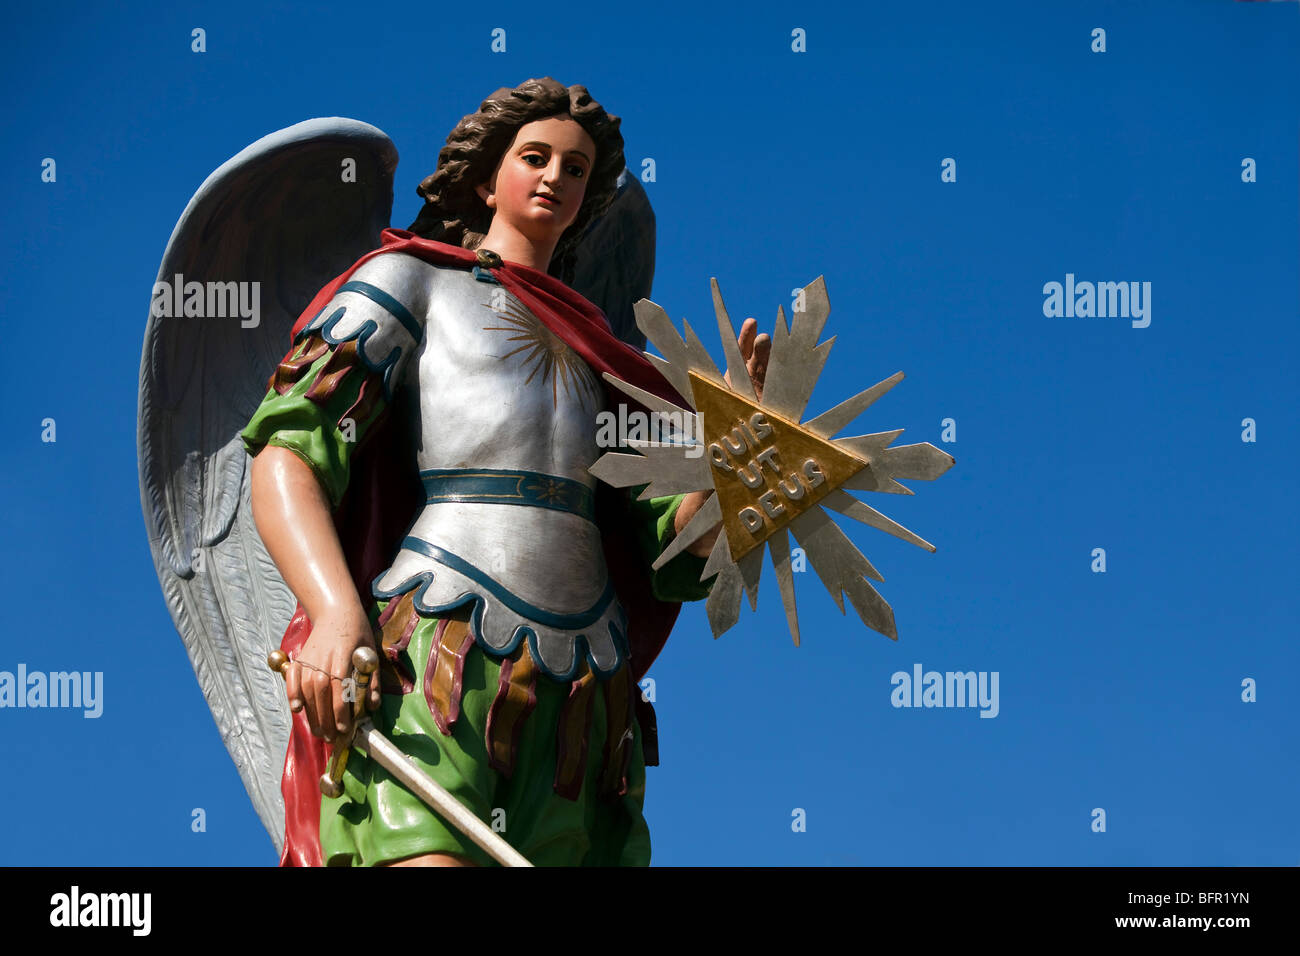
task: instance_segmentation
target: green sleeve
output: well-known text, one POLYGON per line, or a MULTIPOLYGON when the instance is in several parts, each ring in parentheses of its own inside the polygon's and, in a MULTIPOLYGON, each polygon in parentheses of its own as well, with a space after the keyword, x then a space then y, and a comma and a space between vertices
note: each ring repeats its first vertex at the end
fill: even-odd
MULTIPOLYGON (((290 450, 310 467, 330 499, 331 507, 336 509, 347 487, 352 454, 385 410, 381 376, 370 371, 357 359, 348 366, 335 354, 337 347, 329 347, 312 364, 293 369, 291 360, 281 364, 264 399, 240 435, 247 452, 254 456, 269 444, 290 450), (365 385, 365 401, 360 400, 365 385)), ((324 344, 316 335, 310 335, 289 356, 297 359, 313 348, 319 350, 324 344)))
MULTIPOLYGON (((675 537, 674 520, 684 495, 658 497, 643 501, 635 500, 645 485, 630 489, 629 502, 635 522, 634 532, 648 569, 675 537)), ((684 551, 658 570, 650 570, 651 588, 654 597, 661 601, 680 602, 694 601, 706 598, 711 590, 713 578, 704 583, 699 580, 707 560, 684 551)))

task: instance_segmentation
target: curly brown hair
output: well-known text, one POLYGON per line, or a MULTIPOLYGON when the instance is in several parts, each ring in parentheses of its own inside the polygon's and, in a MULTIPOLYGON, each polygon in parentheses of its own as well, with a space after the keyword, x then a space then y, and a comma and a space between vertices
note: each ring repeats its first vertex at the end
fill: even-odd
POLYGON ((582 204, 576 218, 559 239, 547 271, 567 284, 572 284, 576 247, 587 226, 604 212, 615 198, 617 180, 625 165, 619 117, 607 113, 580 84, 567 87, 549 77, 527 80, 514 89, 502 87, 482 102, 477 112, 467 115, 454 127, 439 155, 437 170, 418 185, 417 192, 426 203, 409 230, 418 236, 475 250, 489 230, 492 214, 474 188, 490 179, 504 151, 508 148, 519 128, 528 123, 559 115, 570 115, 591 136, 597 151, 582 204))

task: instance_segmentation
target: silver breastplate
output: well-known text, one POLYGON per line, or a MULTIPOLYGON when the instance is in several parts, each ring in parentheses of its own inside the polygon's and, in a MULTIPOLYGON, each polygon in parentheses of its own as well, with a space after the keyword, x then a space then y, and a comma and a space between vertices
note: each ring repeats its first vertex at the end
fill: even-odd
POLYGON ((603 388, 591 368, 497 282, 479 280, 470 270, 439 268, 429 292, 422 341, 403 374, 398 400, 409 403, 427 499, 390 569, 374 581, 374 595, 385 599, 415 589, 415 607, 430 616, 473 601, 472 625, 479 640, 497 654, 509 654, 525 639, 542 670, 555 679, 571 679, 585 657, 597 673, 613 673, 626 657, 626 620, 608 578, 600 536, 591 508, 596 482, 586 469, 596 460, 595 417, 604 404, 603 388))

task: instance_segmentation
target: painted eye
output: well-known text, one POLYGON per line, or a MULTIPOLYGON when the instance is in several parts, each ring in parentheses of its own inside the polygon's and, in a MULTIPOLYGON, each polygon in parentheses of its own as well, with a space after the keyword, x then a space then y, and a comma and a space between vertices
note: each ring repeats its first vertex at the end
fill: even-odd
POLYGON ((583 178, 585 175, 585 171, 581 166, 573 165, 569 167, 570 174, 577 178, 583 178))
POLYGON ((545 166, 545 160, 539 153, 530 153, 523 156, 524 161, 534 166, 539 165, 531 161, 535 159, 545 166))

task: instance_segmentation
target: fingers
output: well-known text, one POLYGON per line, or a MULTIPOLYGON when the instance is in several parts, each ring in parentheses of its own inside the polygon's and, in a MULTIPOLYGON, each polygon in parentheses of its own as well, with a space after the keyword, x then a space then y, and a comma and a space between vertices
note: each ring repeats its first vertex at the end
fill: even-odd
POLYGON ((761 400, 771 351, 772 342, 770 337, 765 333, 756 338, 751 359, 746 363, 748 372, 756 392, 756 396, 761 400))
POLYGON ((292 713, 297 713, 303 709, 303 704, 300 681, 303 668, 297 662, 291 661, 285 673, 287 695, 292 713))
MULTIPOLYGON (((737 341, 750 378, 760 397, 770 357, 772 341, 767 333, 757 334, 758 324, 756 318, 750 317, 743 322, 737 341)), ((730 387, 729 377, 723 376, 730 387)))
MULTIPOLYGON (((300 675, 302 703, 295 710, 305 709, 312 735, 332 741, 336 735, 344 734, 351 728, 357 684, 351 679, 338 679, 320 670, 299 665, 295 668, 300 675)), ((372 682, 367 699, 372 709, 378 705, 380 697, 377 682, 372 682)), ((336 663, 333 669, 340 669, 336 663)))
MULTIPOLYGON (((372 624, 362 615, 343 614, 338 617, 322 617, 286 672, 286 687, 291 703, 297 698, 301 702, 293 710, 304 713, 313 736, 332 742, 352 729, 358 707, 357 693, 361 692, 352 662, 353 651, 359 647, 376 647, 372 624)), ((374 709, 382 702, 382 688, 377 671, 371 678, 360 707, 374 709)))
POLYGON ((333 715, 336 731, 341 734, 348 730, 352 718, 353 702, 346 700, 347 695, 355 697, 356 691, 356 684, 349 677, 349 681, 331 681, 333 689, 333 715), (351 694, 345 692, 348 687, 352 687, 351 694))
MULTIPOLYGON (((770 356, 771 350, 771 339, 765 332, 755 340, 752 352, 752 357, 747 360, 746 364, 752 378, 755 378, 756 374, 765 374, 770 356)), ((754 380, 761 381, 759 378, 754 380)))
POLYGON ((314 736, 323 737, 327 740, 332 740, 334 735, 332 688, 333 683, 328 674, 308 668, 304 678, 306 704, 309 722, 314 736))
POLYGON ((753 353, 757 331, 757 319, 750 317, 745 320, 738 337, 738 342, 742 357, 748 363, 753 353))

